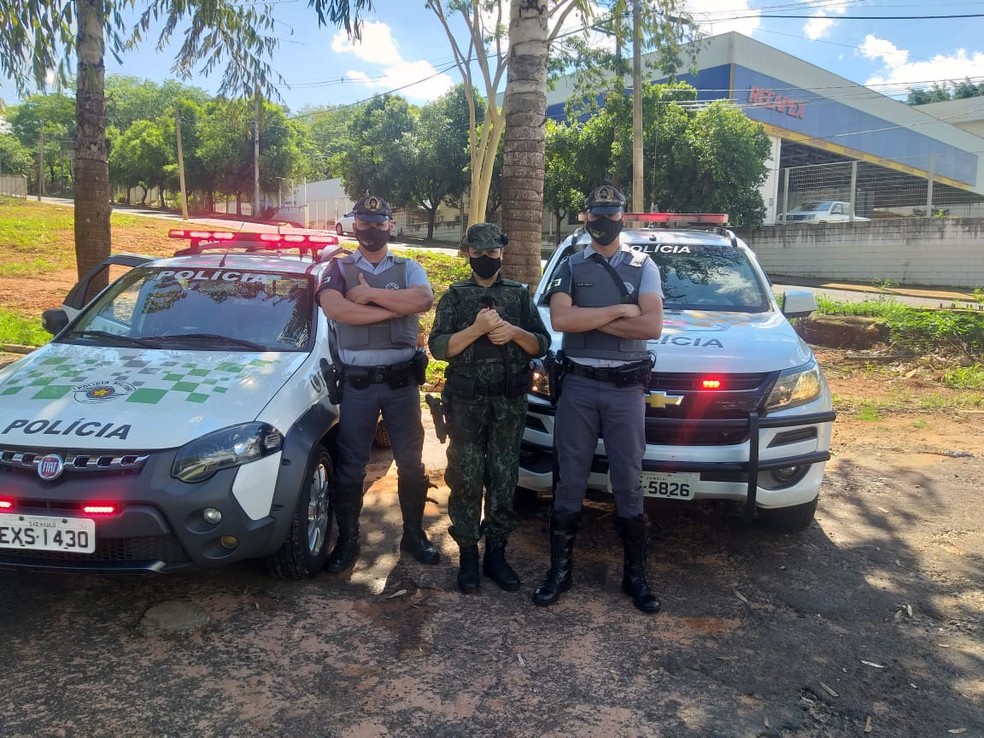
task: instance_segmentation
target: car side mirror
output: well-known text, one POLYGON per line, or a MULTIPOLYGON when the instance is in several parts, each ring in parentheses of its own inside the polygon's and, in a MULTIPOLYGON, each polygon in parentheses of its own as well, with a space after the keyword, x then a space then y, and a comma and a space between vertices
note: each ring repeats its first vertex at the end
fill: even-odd
POLYGON ((788 290, 784 293, 782 313, 788 318, 806 317, 817 310, 817 303, 815 294, 809 290, 797 290, 788 290))
POLYGON ((61 308, 46 309, 42 314, 41 321, 43 329, 54 336, 65 328, 69 322, 69 317, 65 310, 61 308))

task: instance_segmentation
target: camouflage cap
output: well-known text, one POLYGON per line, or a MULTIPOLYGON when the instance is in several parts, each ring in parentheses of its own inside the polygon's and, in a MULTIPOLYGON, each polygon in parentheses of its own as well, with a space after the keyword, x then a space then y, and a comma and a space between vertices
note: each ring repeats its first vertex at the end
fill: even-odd
POLYGON ((357 202, 349 214, 366 221, 373 222, 384 222, 391 218, 392 210, 390 206, 383 198, 372 195, 366 195, 357 202))
POLYGON ((509 240, 507 235, 503 233, 498 226, 492 223, 476 223, 469 227, 466 234, 464 242, 464 246, 480 250, 492 250, 501 248, 507 245, 509 240))
POLYGON ((626 198, 618 189, 611 185, 601 185, 593 190, 585 199, 584 207, 586 212, 599 215, 608 215, 616 213, 624 209, 626 202, 626 198))

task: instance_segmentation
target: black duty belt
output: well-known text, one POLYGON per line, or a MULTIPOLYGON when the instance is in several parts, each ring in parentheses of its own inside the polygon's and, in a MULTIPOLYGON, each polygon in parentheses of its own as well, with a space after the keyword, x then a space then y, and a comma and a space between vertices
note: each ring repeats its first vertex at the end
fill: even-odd
POLYGON ((652 365, 648 359, 617 367, 596 367, 579 364, 568 359, 566 362, 565 369, 567 373, 598 381, 611 383, 618 387, 622 387, 634 385, 648 385, 652 365))
POLYGON ((387 384, 394 389, 407 386, 414 380, 417 370, 415 360, 390 365, 368 366, 344 365, 343 372, 345 381, 355 389, 364 389, 371 384, 387 384))

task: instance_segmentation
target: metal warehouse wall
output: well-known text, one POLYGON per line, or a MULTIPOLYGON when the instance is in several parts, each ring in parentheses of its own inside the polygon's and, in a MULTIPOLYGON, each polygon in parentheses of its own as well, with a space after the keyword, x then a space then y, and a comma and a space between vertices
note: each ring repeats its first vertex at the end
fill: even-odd
POLYGON ((855 223, 772 226, 750 233, 741 234, 770 275, 874 283, 883 280, 891 280, 901 285, 943 287, 984 288, 984 218, 924 219, 913 218, 855 223))

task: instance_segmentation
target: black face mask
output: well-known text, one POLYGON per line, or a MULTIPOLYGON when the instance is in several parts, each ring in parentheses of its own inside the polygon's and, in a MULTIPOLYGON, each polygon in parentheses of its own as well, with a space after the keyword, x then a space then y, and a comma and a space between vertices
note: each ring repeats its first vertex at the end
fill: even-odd
POLYGON ((604 218, 604 219, 586 222, 586 230, 595 241, 602 246, 606 246, 612 243, 619 235, 622 229, 623 223, 621 220, 614 221, 604 218))
POLYGON ((367 229, 355 229, 355 235, 357 240, 367 251, 376 252, 382 249, 388 243, 390 234, 388 230, 382 230, 375 228, 367 229))
POLYGON ((484 255, 479 257, 471 257, 469 260, 470 265, 476 275, 482 279, 490 279, 500 270, 502 261, 501 258, 494 258, 484 255))

